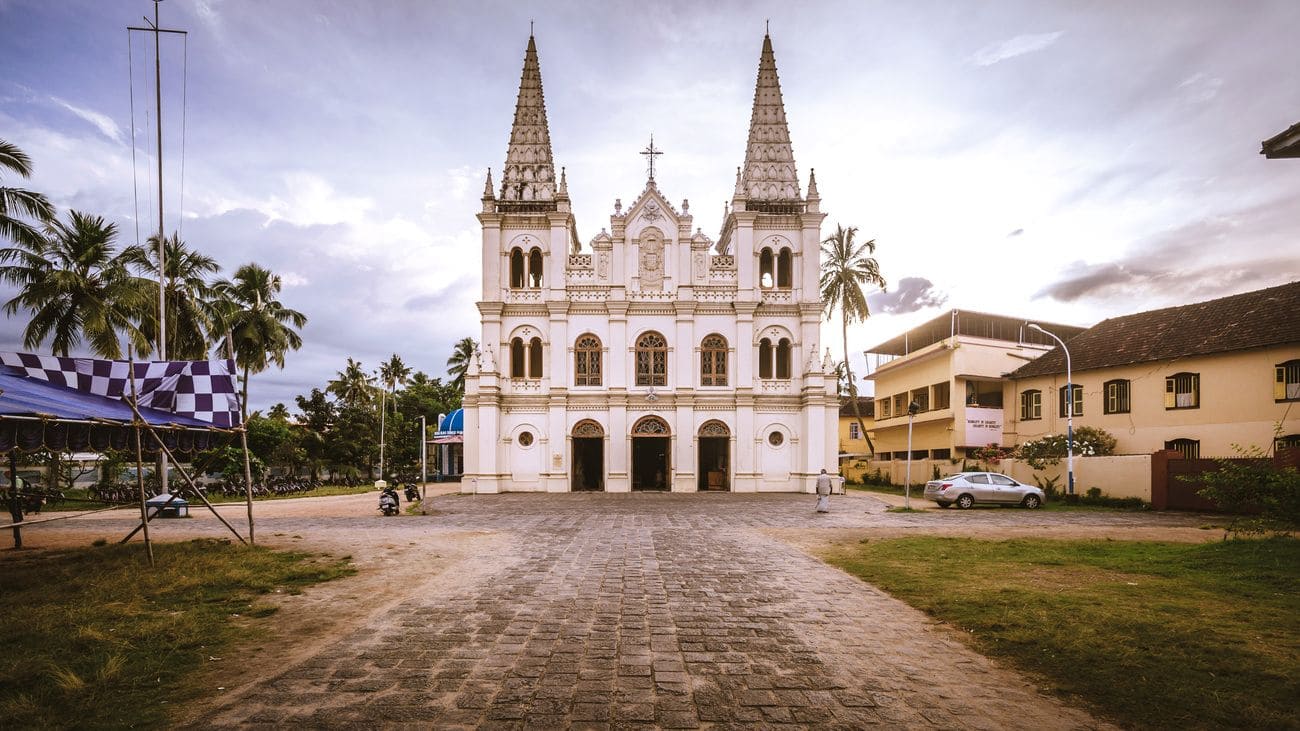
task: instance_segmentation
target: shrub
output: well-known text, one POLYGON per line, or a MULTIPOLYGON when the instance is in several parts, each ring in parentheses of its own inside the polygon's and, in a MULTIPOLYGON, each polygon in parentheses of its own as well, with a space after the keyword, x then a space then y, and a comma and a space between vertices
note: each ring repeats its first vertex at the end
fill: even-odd
MULTIPOLYGON (((1040 438, 1024 442, 1017 448, 1015 456, 1025 461, 1032 469, 1041 470, 1050 465, 1057 465, 1062 458, 1067 456, 1068 439, 1066 435, 1047 435, 1040 438)), ((1103 429, 1085 425, 1074 431, 1074 454, 1081 456, 1101 456, 1113 454, 1117 443, 1115 437, 1103 429)))
POLYGON ((1200 495, 1216 502, 1225 510, 1240 513, 1257 512, 1257 515, 1235 517, 1226 530, 1230 533, 1250 534, 1287 533, 1300 527, 1300 471, 1293 467, 1278 467, 1263 449, 1253 446, 1249 448, 1233 445, 1240 458, 1233 460, 1217 460, 1219 469, 1196 476, 1183 476, 1182 479, 1196 479, 1205 486, 1198 491, 1200 495))

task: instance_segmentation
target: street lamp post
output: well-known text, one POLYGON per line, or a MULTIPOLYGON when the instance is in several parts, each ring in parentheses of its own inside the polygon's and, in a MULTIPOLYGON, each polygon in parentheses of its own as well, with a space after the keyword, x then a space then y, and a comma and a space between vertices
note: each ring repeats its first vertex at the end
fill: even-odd
POLYGON ((909 418, 908 427, 908 452, 905 485, 905 509, 910 510, 910 497, 912 450, 913 420, 915 415, 920 409, 919 404, 914 400, 908 405, 908 414, 909 418))
POLYGON ((1028 323, 1029 328, 1049 336, 1057 342, 1063 350, 1066 360, 1067 381, 1065 395, 1067 422, 1067 499, 1072 499, 1075 492, 1075 486, 1073 466, 1073 430, 1072 426, 1073 406, 1073 389, 1070 353, 1063 340, 1054 334, 1042 328, 1035 323, 1028 323))

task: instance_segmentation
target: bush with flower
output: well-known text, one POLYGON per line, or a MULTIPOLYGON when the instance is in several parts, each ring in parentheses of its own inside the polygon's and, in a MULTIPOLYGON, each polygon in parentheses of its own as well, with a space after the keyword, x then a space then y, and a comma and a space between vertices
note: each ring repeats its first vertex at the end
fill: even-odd
MULTIPOLYGON (((1024 460, 1032 469, 1041 470, 1050 465, 1057 465, 1067 454, 1067 435, 1048 435, 1040 438, 1026 441, 1017 448, 1015 456, 1024 460)), ((1088 426, 1084 426, 1074 431, 1073 453, 1080 456, 1104 456, 1113 454, 1117 443, 1116 438, 1104 429, 1088 426)))

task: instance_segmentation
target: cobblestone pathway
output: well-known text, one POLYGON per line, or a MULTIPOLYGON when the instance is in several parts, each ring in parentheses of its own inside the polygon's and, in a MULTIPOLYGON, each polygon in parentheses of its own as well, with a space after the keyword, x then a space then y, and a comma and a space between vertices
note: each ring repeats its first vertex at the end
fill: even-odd
MULTIPOLYGON (((447 530, 490 529, 510 535, 509 549, 480 559, 471 575, 451 569, 422 594, 399 603, 384 626, 357 631, 205 716, 202 725, 289 724, 330 727, 629 728, 753 727, 792 724, 806 727, 1093 728, 1103 725, 1085 713, 1037 693, 1023 678, 966 649, 921 613, 763 533, 762 528, 866 526, 896 519, 868 498, 839 498, 831 515, 815 515, 810 496, 776 495, 517 495, 438 498, 432 519, 447 530)), ((1004 511, 986 519, 1024 521, 1027 511, 1004 511)), ((1058 513, 1051 520, 1089 520, 1058 513)))

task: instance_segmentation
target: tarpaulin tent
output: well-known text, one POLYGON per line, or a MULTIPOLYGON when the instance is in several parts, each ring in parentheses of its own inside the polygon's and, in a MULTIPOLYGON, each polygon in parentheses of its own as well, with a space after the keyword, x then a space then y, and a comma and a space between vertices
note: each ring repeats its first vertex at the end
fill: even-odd
MULTIPOLYGON (((131 444, 133 415, 130 406, 118 399, 91 394, 22 375, 20 369, 0 365, 0 453, 14 450, 99 451, 106 449, 125 449, 131 444)), ((169 449, 182 452, 208 449, 217 445, 220 433, 213 425, 191 417, 141 406, 140 411, 146 423, 154 427, 169 449)))

